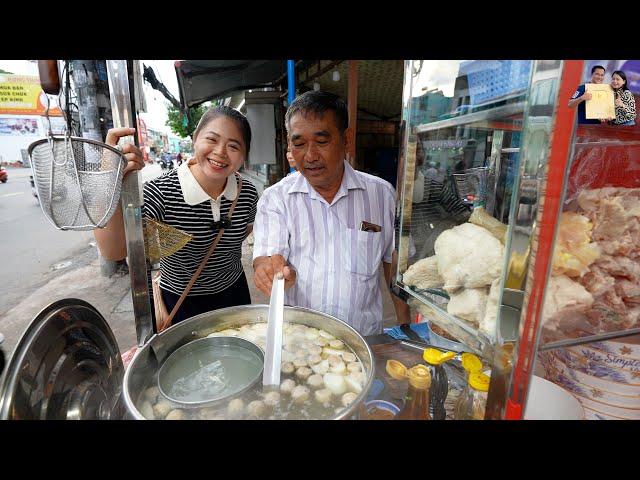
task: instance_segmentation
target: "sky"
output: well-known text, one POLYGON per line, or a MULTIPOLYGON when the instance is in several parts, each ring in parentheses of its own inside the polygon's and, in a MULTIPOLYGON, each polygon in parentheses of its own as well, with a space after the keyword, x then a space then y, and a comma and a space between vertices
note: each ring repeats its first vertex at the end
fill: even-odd
POLYGON ((414 86, 413 96, 420 96, 425 92, 422 90, 429 90, 436 88, 443 91, 444 96, 448 97, 452 97, 454 92, 455 80, 457 76, 461 60, 424 60, 422 68, 419 75, 418 80, 414 86))
MULTIPOLYGON (((146 124, 148 128, 167 133, 171 133, 170 128, 165 125, 167 118, 167 113, 165 104, 169 102, 161 93, 151 88, 149 84, 144 81, 143 88, 147 106, 147 112, 139 114, 146 124)), ((177 79, 174 67, 174 60, 142 60, 140 69, 142 70, 142 64, 152 67, 155 72, 156 76, 167 88, 174 97, 179 100, 179 93, 177 79)), ((37 61, 23 60, 0 60, 0 69, 19 75, 38 75, 37 61)))

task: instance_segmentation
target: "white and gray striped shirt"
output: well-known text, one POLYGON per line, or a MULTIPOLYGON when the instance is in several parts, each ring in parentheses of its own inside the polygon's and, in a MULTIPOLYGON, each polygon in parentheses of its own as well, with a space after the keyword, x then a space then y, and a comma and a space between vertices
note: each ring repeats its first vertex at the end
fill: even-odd
POLYGON ((383 179, 355 170, 345 161, 345 170, 341 186, 330 205, 298 171, 265 190, 258 203, 254 232, 254 258, 281 254, 297 272, 296 284, 285 293, 285 303, 314 309, 334 316, 348 323, 363 335, 381 333, 383 313, 379 279, 379 268, 382 261, 390 263, 394 246, 394 229, 395 193, 393 187, 383 179), (359 230, 362 220, 381 226, 381 232, 367 232, 359 230))
MULTIPOLYGON (((218 232, 218 227, 212 224, 222 217, 226 217, 237 194, 237 182, 234 175, 229 176, 224 192, 216 199, 211 198, 199 185, 185 162, 179 167, 144 184, 144 204, 142 208, 142 217, 155 219, 192 235, 192 240, 174 254, 161 259, 161 274, 160 287, 177 295, 181 295, 208 251, 218 232)), ((244 272, 241 260, 242 254, 241 244, 247 236, 247 226, 253 224, 259 195, 252 183, 244 179, 242 190, 232 217, 231 227, 225 229, 219 243, 190 292, 188 296, 208 295, 222 292, 235 283, 244 272)))

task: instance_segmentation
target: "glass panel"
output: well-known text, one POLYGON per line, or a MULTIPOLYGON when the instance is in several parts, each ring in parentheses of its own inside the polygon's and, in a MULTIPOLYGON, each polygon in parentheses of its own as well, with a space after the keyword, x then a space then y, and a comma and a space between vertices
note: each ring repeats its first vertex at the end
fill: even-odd
MULTIPOLYGON (((408 62, 405 77, 405 117, 407 124, 403 153, 404 168, 403 195, 399 217, 400 226, 398 284, 416 299, 415 306, 438 325, 473 349, 481 351, 496 339, 498 310, 508 257, 505 243, 509 236, 507 225, 514 205, 514 193, 518 183, 523 119, 534 61, 523 60, 427 60, 408 62), (455 228, 470 223, 471 227, 455 228)), ((552 104, 556 87, 553 79, 536 89, 534 103, 544 105, 552 104)), ((534 139, 542 146, 548 137, 540 135, 534 139)), ((535 176, 537 168, 530 170, 535 176)))
POLYGON ((547 287, 542 321, 541 346, 545 349, 640 333, 640 126, 636 125, 635 108, 640 92, 640 60, 586 60, 582 80, 571 100, 576 103, 578 124, 567 174, 564 199, 557 227, 553 267, 547 287), (586 85, 587 93, 594 85, 606 93, 610 91, 610 97, 598 101, 614 103, 608 107, 615 112, 615 118, 608 121, 590 117, 590 101, 580 102, 586 85))

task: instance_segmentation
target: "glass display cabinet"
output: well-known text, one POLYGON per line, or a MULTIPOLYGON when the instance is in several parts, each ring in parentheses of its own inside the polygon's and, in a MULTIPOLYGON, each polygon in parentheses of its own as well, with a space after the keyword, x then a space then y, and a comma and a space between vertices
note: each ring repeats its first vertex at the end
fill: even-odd
POLYGON ((398 259, 393 288, 414 307, 438 334, 463 344, 465 349, 480 355, 492 371, 485 418, 522 418, 528 390, 537 359, 543 364, 545 350, 573 354, 566 348, 640 333, 640 135, 635 126, 622 126, 606 120, 588 125, 578 124, 577 109, 567 104, 579 85, 591 82, 591 68, 606 61, 608 85, 613 71, 628 69, 630 92, 640 88, 640 70, 633 61, 487 60, 417 60, 405 62, 401 150, 398 175, 397 242, 398 259))

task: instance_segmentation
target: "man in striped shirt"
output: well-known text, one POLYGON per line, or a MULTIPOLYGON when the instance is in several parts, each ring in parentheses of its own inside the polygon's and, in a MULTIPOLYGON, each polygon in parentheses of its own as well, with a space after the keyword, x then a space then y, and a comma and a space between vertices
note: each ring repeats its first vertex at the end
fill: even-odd
POLYGON ((345 103, 335 95, 320 91, 310 91, 296 98, 287 111, 285 120, 292 152, 298 171, 265 190, 258 203, 254 232, 254 281, 258 289, 269 296, 274 274, 282 272, 285 278, 285 303, 314 309, 334 316, 346 322, 364 335, 381 333, 383 314, 378 270, 382 262, 387 283, 390 283, 392 255, 394 250, 394 227, 395 195, 393 187, 385 180, 353 169, 345 160, 348 134, 348 115, 345 103))

